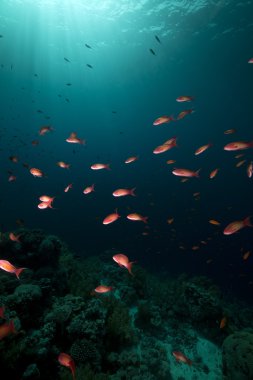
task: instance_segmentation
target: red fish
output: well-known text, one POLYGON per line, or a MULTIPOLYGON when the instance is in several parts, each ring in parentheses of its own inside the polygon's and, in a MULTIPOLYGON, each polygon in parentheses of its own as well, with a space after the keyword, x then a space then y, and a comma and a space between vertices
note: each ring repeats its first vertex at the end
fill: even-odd
POLYGON ((236 141, 238 142, 233 142, 228 144, 224 146, 224 150, 228 151, 232 151, 243 150, 248 149, 253 147, 253 141, 249 142, 245 141, 236 141))
POLYGON ((60 353, 58 357, 58 360, 60 364, 66 367, 70 368, 72 374, 73 380, 75 380, 75 365, 74 361, 71 357, 71 356, 65 353, 60 353))
POLYGON ((125 267, 128 270, 131 275, 133 275, 132 270, 132 265, 137 261, 130 262, 127 256, 123 254, 117 254, 113 256, 113 260, 121 267, 125 267))
POLYGON ((252 161, 251 161, 247 168, 247 175, 250 179, 252 177, 253 171, 253 165, 252 161))
POLYGON ((180 96, 176 98, 176 101, 179 102, 189 102, 195 99, 194 98, 193 96, 180 96))
POLYGON ((39 169, 37 168, 32 168, 29 170, 31 174, 35 177, 38 177, 40 178, 46 175, 39 169))
POLYGON ((9 320, 11 321, 6 322, 0 326, 0 340, 4 338, 10 334, 12 333, 16 333, 15 327, 14 324, 14 320, 9 320))
POLYGON ((78 138, 76 133, 74 132, 73 131, 70 135, 65 141, 69 143, 74 143, 85 144, 85 140, 83 139, 78 138))
POLYGON ((192 109, 187 110, 181 111, 177 117, 177 121, 178 120, 182 119, 189 114, 193 113, 195 111, 192 109))
POLYGON ((16 156, 10 156, 9 158, 13 163, 17 163, 18 161, 18 157, 16 156))
POLYGON ((16 235, 12 232, 10 232, 9 237, 11 241, 20 243, 20 240, 19 239, 21 235, 16 235))
POLYGON ((56 165, 60 167, 65 169, 69 169, 71 165, 65 162, 61 161, 57 162, 56 165))
POLYGON ((42 126, 39 131, 39 135, 43 135, 50 131, 53 131, 53 128, 50 126, 42 126))
POLYGON ((17 177, 13 175, 10 175, 8 179, 9 183, 10 182, 16 181, 17 177))
POLYGON ((234 129, 227 129, 229 130, 225 130, 224 133, 225 134, 231 134, 236 132, 236 130, 234 129))
POLYGON ((15 273, 15 274, 19 280, 19 276, 24 269, 27 269, 25 268, 17 268, 10 263, 9 261, 5 260, 0 260, 0 269, 1 269, 7 272, 11 273, 15 273))
POLYGON ((153 151, 154 154, 159 154, 169 150, 177 146, 176 140, 178 139, 175 137, 173 137, 165 142, 161 145, 156 147, 153 151))
POLYGON ((95 191, 94 188, 95 184, 91 184, 93 185, 86 187, 83 191, 84 194, 88 194, 94 191, 95 191))
POLYGON ((92 164, 90 168, 93 170, 98 170, 105 169, 110 170, 110 166, 109 164, 97 163, 96 164, 92 164))
POLYGON ((162 116, 158 118, 153 122, 154 127, 155 126, 160 125, 166 123, 168 123, 174 120, 173 116, 162 116))
POLYGON ((94 290, 94 292, 102 294, 107 293, 113 290, 113 287, 112 286, 101 285, 97 286, 94 290))
POLYGON ((253 227, 253 226, 251 223, 250 216, 243 220, 235 221, 231 223, 224 229, 223 234, 226 235, 230 235, 237 232, 243 228, 247 226, 252 227, 253 227))
POLYGON ((127 165, 128 164, 131 163, 135 161, 140 157, 137 156, 132 156, 128 158, 124 161, 127 165))
POLYGON ((210 143, 207 144, 202 146, 196 150, 194 154, 197 155, 201 154, 202 153, 210 147, 213 145, 210 143))
POLYGON ((105 225, 112 223, 117 220, 120 216, 117 211, 117 210, 116 208, 115 213, 110 214, 106 217, 104 218, 103 223, 105 225))
POLYGON ((116 190, 111 194, 115 197, 120 197, 129 195, 133 196, 137 196, 136 195, 134 192, 136 188, 131 188, 133 189, 118 189, 116 190))
POLYGON ((191 177, 197 177, 197 178, 199 177, 199 173, 200 169, 196 171, 194 171, 182 168, 175 168, 172 172, 174 175, 184 177, 190 178, 191 177))
POLYGON ((144 223, 148 223, 147 222, 148 217, 145 217, 137 213, 132 213, 127 215, 127 219, 134 221, 143 221, 144 223))
POLYGON ((213 172, 212 170, 209 176, 210 179, 213 179, 217 174, 219 170, 217 167, 215 170, 214 168, 213 172))
POLYGON ((67 186, 64 190, 64 192, 68 192, 72 187, 72 183, 68 185, 67 186))
POLYGON ((46 195, 42 195, 44 196, 39 197, 39 200, 42 202, 38 204, 38 208, 40 209, 53 208, 52 205, 53 200, 54 202, 55 197, 51 197, 46 195))
POLYGON ((253 62, 253 58, 252 58, 248 60, 248 63, 252 64, 253 62))
POLYGON ((173 351, 172 353, 174 357, 175 357, 178 362, 179 362, 179 361, 189 365, 192 365, 192 361, 183 354, 182 352, 178 351, 173 351))

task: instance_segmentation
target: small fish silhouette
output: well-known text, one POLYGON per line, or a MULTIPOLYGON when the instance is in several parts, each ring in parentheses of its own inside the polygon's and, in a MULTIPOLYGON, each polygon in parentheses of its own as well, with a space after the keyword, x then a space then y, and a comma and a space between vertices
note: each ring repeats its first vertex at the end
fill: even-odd
POLYGON ((150 48, 149 51, 154 55, 156 55, 153 49, 150 48))

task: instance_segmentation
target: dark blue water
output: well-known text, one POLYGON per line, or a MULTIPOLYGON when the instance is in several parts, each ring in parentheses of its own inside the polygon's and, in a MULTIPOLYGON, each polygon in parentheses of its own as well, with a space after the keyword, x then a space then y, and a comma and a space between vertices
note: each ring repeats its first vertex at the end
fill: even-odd
POLYGON ((253 65, 247 62, 253 55, 253 2, 200 1, 191 6, 189 2, 167 2, 147 1, 137 2, 125 1, 77 2, 39 1, 35 4, 29 1, 3 1, 0 5, 0 59, 1 129, 0 194, 1 210, 0 219, 2 231, 14 231, 17 227, 15 220, 22 217, 27 228, 41 228, 47 232, 59 235, 73 250, 82 255, 97 254, 114 247, 147 269, 172 275, 182 273, 207 275, 223 286, 229 295, 251 298, 253 275, 252 271, 253 255, 245 262, 241 255, 252 248, 252 228, 246 228, 232 236, 224 236, 222 231, 228 223, 252 215, 252 179, 247 178, 246 167, 253 158, 251 149, 243 152, 227 152, 222 149, 230 141, 253 140, 252 129, 253 122, 252 105, 253 65), (184 167, 194 170, 201 168, 200 178, 193 178, 184 184, 172 174, 173 167, 184 167), (177 115, 185 109, 195 109, 193 113, 180 120, 158 126, 151 125, 156 118, 163 115, 177 115), (154 148, 173 136, 177 137, 178 147, 160 155, 152 154, 154 148), (55 196, 54 209, 41 210, 37 209, 38 197, 44 194, 55 196), (114 198, 111 193, 116 189, 136 187, 136 197, 114 198), (121 217, 114 223, 106 226, 102 225, 103 218, 117 208, 121 217), (86 140, 86 145, 68 144, 65 140, 73 131, 86 140), (126 220, 126 214, 136 212, 148 217, 148 224, 126 220), (34 178, 23 164, 42 169, 46 178, 34 178), (112 170, 92 171, 90 165, 97 162, 109 163, 112 170), (194 155, 195 149, 209 142, 213 145, 199 157, 194 155), (176 98, 181 95, 192 95, 195 99, 190 103, 177 103, 176 98), (51 125, 54 131, 40 137, 38 131, 42 125, 51 125), (237 153, 243 153, 247 162, 240 168, 234 167, 239 160, 234 158, 237 153), (82 192, 85 187, 95 183, 95 192, 85 196, 82 192), (57 160, 72 164, 69 170, 61 169, 56 164, 57 160), (124 159, 134 154, 140 158, 127 166, 124 159), (220 169, 216 178, 209 180, 209 174, 216 166, 220 169), (8 159, 12 155, 17 155, 20 161, 16 165, 8 159), (8 183, 9 171, 18 177, 16 181, 8 183), (217 219, 222 225, 214 226, 209 224, 208 219, 217 219), (235 128, 236 134, 224 135, 224 130, 235 128), (74 186, 67 194, 63 190, 70 182, 74 186), (165 164, 168 159, 176 160, 175 166, 165 164), (192 194, 196 192, 201 192, 198 201, 192 194), (174 222, 170 226, 166 219, 174 217, 174 222), (33 147, 32 140, 39 140, 39 145, 33 147), (192 246, 200 246, 199 250, 193 251, 192 246))

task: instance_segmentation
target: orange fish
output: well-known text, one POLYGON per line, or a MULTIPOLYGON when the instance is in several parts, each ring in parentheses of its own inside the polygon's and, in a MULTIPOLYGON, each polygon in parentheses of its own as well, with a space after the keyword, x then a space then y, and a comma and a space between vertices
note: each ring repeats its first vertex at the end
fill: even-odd
POLYGON ((252 223, 251 225, 250 217, 248 217, 243 220, 235 221, 231 223, 224 229, 223 234, 226 235, 230 235, 237 232, 243 228, 247 226, 252 227, 253 227, 252 223))
POLYGON ((219 329, 223 329, 227 324, 227 319, 225 315, 221 320, 220 323, 219 327, 221 328, 219 329))
POLYGON ((39 135, 43 135, 50 131, 53 131, 53 128, 50 126, 42 126, 39 130, 39 135))
POLYGON ((165 142, 161 145, 156 147, 153 151, 154 154, 159 154, 169 150, 177 146, 176 140, 178 139, 175 137, 173 137, 165 142))
POLYGON ((251 253, 251 251, 246 251, 248 252, 244 253, 242 257, 244 261, 245 260, 246 261, 249 257, 251 253))
POLYGON ((212 144, 210 143, 207 144, 202 146, 196 150, 194 154, 197 155, 201 154, 202 153, 208 149, 208 148, 212 146, 212 144))
POLYGON ((69 143, 74 143, 85 144, 85 140, 83 139, 78 138, 76 133, 74 132, 73 131, 70 135, 65 141, 69 143))
POLYGON ((117 254, 113 256, 113 260, 121 267, 125 267, 131 275, 133 275, 132 270, 132 265, 137 262, 136 261, 130 262, 127 256, 123 254, 117 254))
POLYGON ((177 117, 177 121, 178 120, 182 119, 189 114, 193 113, 195 111, 192 109, 187 110, 181 111, 177 117))
POLYGON ((73 184, 71 183, 72 184, 68 184, 67 186, 64 190, 64 192, 68 192, 72 187, 73 184))
POLYGON ((133 162, 137 160, 139 157, 137 156, 132 156, 128 158, 123 162, 127 164, 128 164, 133 162))
POLYGON ((179 361, 189 365, 192 365, 192 361, 183 354, 182 352, 178 351, 173 351, 172 353, 174 357, 175 357, 178 362, 179 362, 179 361))
POLYGON ((75 380, 75 364, 71 356, 65 353, 60 353, 58 357, 58 360, 60 364, 66 367, 70 368, 72 374, 73 380, 75 380))
POLYGON ((174 218, 173 217, 167 220, 168 225, 169 224, 172 224, 174 222, 174 218))
POLYGON ((60 167, 65 169, 69 169, 71 165, 65 162, 61 161, 57 162, 56 165, 60 167))
POLYGON ((10 334, 12 333, 16 333, 15 327, 14 324, 14 320, 9 320, 11 321, 6 322, 0 326, 0 340, 4 338, 10 334))
POLYGON ((224 146, 224 150, 229 151, 246 150, 244 149, 252 148, 253 146, 253 141, 249 142, 245 141, 236 141, 238 142, 233 142, 228 144, 224 146))
POLYGON ((166 163, 168 164, 172 164, 176 162, 176 160, 167 160, 166 163))
POLYGON ((199 177, 199 173, 200 169, 199 169, 196 171, 194 171, 186 169, 180 168, 182 169, 178 168, 174 168, 172 172, 174 175, 184 177, 190 178, 193 177, 197 177, 197 178, 199 177))
POLYGON ((244 156, 244 154, 239 154, 235 156, 236 159, 240 158, 244 156))
POLYGON ((101 285, 97 286, 94 290, 94 292, 102 294, 107 293, 113 290, 113 287, 112 286, 101 285))
POLYGON ((195 251, 195 250, 199 250, 201 248, 198 246, 192 246, 192 250, 195 251))
POLYGON ((236 132, 236 130, 234 129, 227 129, 229 130, 225 130, 224 133, 225 134, 231 134, 236 132))
POLYGON ((216 220, 211 219, 210 221, 209 219, 209 223, 213 225, 219 226, 220 224, 221 223, 216 220))
POLYGON ((93 170, 98 170, 105 169, 110 170, 110 166, 109 164, 97 163, 96 164, 92 164, 90 168, 93 170))
POLYGON ((176 98, 176 101, 179 102, 189 102, 195 99, 194 98, 193 96, 180 96, 176 98))
POLYGON ((46 175, 39 169, 37 168, 32 168, 29 170, 31 174, 35 177, 38 177, 40 178, 46 175))
POLYGON ((252 177, 253 171, 253 165, 252 161, 251 161, 247 168, 247 175, 250 179, 252 177))
POLYGON ((38 208, 40 209, 53 208, 52 205, 53 200, 54 202, 55 197, 51 197, 46 195, 42 195, 44 196, 39 197, 39 200, 42 202, 38 204, 38 208))
POLYGON ((129 195, 133 196, 137 196, 136 195, 134 192, 136 188, 131 188, 133 189, 118 189, 116 190, 111 194, 115 197, 120 197, 129 195))
POLYGON ((24 269, 27 269, 25 268, 17 268, 10 263, 9 261, 5 260, 0 260, 0 269, 1 269, 7 272, 11 273, 15 273, 15 274, 19 280, 19 276, 24 269))
POLYGON ((84 194, 88 194, 94 191, 95 191, 94 188, 95 184, 91 184, 93 185, 86 187, 83 191, 84 194))
POLYGON ((37 146, 39 144, 39 140, 34 140, 30 143, 34 146, 37 146))
POLYGON ((145 217, 137 213, 132 213, 127 215, 127 219, 134 221, 143 221, 144 223, 148 223, 147 222, 148 217, 145 217))
POLYGON ((120 216, 117 211, 117 210, 116 208, 115 213, 110 214, 106 217, 104 218, 103 223, 105 225, 115 222, 120 216))
POLYGON ((9 237, 11 241, 20 243, 20 240, 19 239, 21 235, 16 235, 12 232, 10 232, 9 237))
POLYGON ((158 118, 153 122, 154 127, 155 126, 160 125, 166 123, 168 123, 174 120, 173 116, 162 116, 158 118))
POLYGON ((217 168, 212 171, 211 172, 209 176, 210 179, 213 179, 217 174, 219 170, 219 168, 217 168))
POLYGON ((238 168, 241 167, 246 161, 247 160, 242 160, 240 161, 236 164, 237 169, 238 168))
POLYGON ((253 62, 253 58, 252 58, 248 60, 248 63, 252 64, 253 62))

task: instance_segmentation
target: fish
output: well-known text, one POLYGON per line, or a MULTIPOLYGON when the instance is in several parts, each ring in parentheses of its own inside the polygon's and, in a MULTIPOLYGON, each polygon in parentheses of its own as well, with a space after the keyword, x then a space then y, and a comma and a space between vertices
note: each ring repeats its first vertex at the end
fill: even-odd
POLYGON ((85 46, 90 49, 92 49, 92 47, 86 43, 85 42, 85 46))
POLYGON ((68 163, 61 161, 59 161, 55 164, 58 166, 65 169, 69 169, 71 165, 68 163))
POLYGON ((94 191, 95 191, 94 188, 95 184, 91 184, 93 185, 86 187, 83 191, 84 194, 88 194, 94 191))
POLYGON ((149 50, 151 54, 155 56, 156 55, 153 49, 151 47, 149 50))
POLYGON ((223 329, 227 324, 227 318, 225 315, 221 320, 219 325, 220 329, 223 329))
POLYGON ((0 269, 4 270, 5 271, 10 273, 14 273, 19 280, 20 273, 21 274, 23 271, 24 270, 28 268, 17 268, 8 261, 6 260, 0 260, 0 269))
POLYGON ((247 160, 242 160, 240 161, 236 164, 237 169, 238 168, 241 167, 246 161, 247 160))
POLYGON ((172 160, 168 160, 167 159, 166 164, 172 164, 176 162, 176 160, 170 159, 172 160))
POLYGON ((188 178, 195 177, 199 178, 199 173, 200 169, 196 170, 198 171, 193 171, 188 169, 180 168, 174 168, 172 172, 172 174, 176 175, 177 176, 186 177, 188 178))
POLYGON ((9 156, 9 160, 13 162, 13 163, 17 163, 18 161, 18 157, 16 156, 9 156))
POLYGON ((75 380, 75 371, 76 371, 75 367, 75 363, 71 356, 63 352, 59 354, 58 358, 58 362, 62 365, 68 368, 70 368, 72 374, 73 380, 75 380))
POLYGON ((55 130, 50 126, 42 126, 39 130, 39 135, 45 135, 46 133, 55 130))
POLYGON ((74 132, 73 131, 70 135, 65 141, 69 143, 74 143, 85 144, 85 140, 83 139, 78 138, 76 133, 74 132))
POLYGON ((46 175, 39 169, 37 168, 30 168, 29 170, 31 174, 35 177, 39 177, 40 178, 46 175))
POLYGON ((73 84, 71 83, 66 83, 67 86, 71 86, 73 84))
POLYGON ((226 227, 223 232, 224 235, 229 235, 233 234, 237 232, 243 228, 247 226, 249 227, 253 227, 252 222, 251 224, 250 216, 242 220, 236 221, 233 222, 226 226, 226 227))
POLYGON ((210 222, 209 223, 213 225, 219 226, 220 224, 221 223, 216 220, 212 219, 208 221, 210 222))
POLYGON ((64 192, 68 192, 70 189, 71 187, 72 189, 72 183, 69 184, 65 187, 64 192))
POLYGON ((236 132, 236 129, 227 129, 229 130, 225 130, 224 133, 225 134, 231 134, 236 132))
POLYGON ((182 352, 178 351, 173 351, 172 353, 174 357, 175 357, 178 362, 179 362, 179 361, 189 365, 192 365, 192 361, 183 354, 182 352))
POLYGON ((185 102, 189 102, 195 99, 194 98, 193 96, 180 96, 176 98, 177 103, 178 102, 182 102, 180 103, 185 102))
POLYGON ((248 61, 248 63, 252 64, 253 62, 253 58, 250 58, 248 61))
POLYGON ((209 175, 209 178, 212 179, 216 176, 219 170, 219 168, 217 168, 212 171, 211 172, 209 175))
POLYGON ((155 34, 155 38, 161 45, 161 42, 158 36, 156 35, 155 34))
POLYGON ((16 181, 17 177, 14 175, 10 175, 8 179, 9 183, 10 182, 16 181))
POLYGON ((94 164, 93 164, 89 167, 93 170, 98 170, 105 169, 110 170, 110 164, 96 163, 94 164))
POLYGON ((96 293, 98 293, 102 294, 107 293, 113 290, 113 287, 112 286, 100 285, 98 286, 94 289, 95 294, 96 293))
POLYGON ((70 60, 65 57, 64 58, 65 61, 70 63, 70 60))
POLYGON ((178 120, 183 119, 184 117, 196 111, 192 110, 194 109, 190 109, 182 111, 178 114, 177 119, 178 120))
POLYGON ((116 221, 120 216, 118 213, 117 209, 115 209, 115 212, 108 215, 104 218, 103 223, 105 225, 111 224, 112 223, 116 221))
POLYGON ((166 123, 168 123, 174 120, 173 116, 169 116, 165 115, 166 116, 162 116, 156 119, 155 120, 153 123, 154 126, 160 125, 166 123))
POLYGON ((133 221, 141 221, 145 223, 147 223, 147 221, 148 217, 146 215, 145 217, 137 213, 131 213, 127 215, 127 219, 133 221))
POLYGON ((5 311, 5 306, 4 305, 0 307, 0 317, 1 319, 5 319, 4 313, 5 311))
POLYGON ((14 321, 13 319, 6 322, 0 326, 0 340, 1 340, 7 336, 12 333, 16 333, 15 324, 14 326, 14 321))
POLYGON ((247 174, 248 178, 251 178, 253 173, 253 162, 251 161, 248 166, 247 169, 247 174))
POLYGON ((208 148, 212 146, 212 144, 210 143, 207 144, 202 146, 197 149, 194 154, 197 155, 201 154, 202 153, 208 149, 208 148))
POLYGON ((178 139, 175 137, 173 137, 165 142, 161 145, 156 147, 153 151, 154 154, 158 154, 163 153, 177 146, 176 140, 178 139))
POLYGON ((93 66, 89 64, 86 64, 86 66, 92 69, 93 69, 93 66))
POLYGON ((136 195, 134 192, 136 188, 135 186, 134 188, 130 189, 118 189, 116 190, 111 194, 115 197, 120 197, 129 195, 133 196, 137 196, 136 195))
POLYGON ((20 243, 20 240, 19 239, 21 235, 16 235, 12 232, 10 232, 9 237, 11 241, 20 243))
POLYGON ((167 218, 167 223, 170 224, 172 224, 174 222, 174 218, 173 217, 168 219, 167 218))
POLYGON ((139 157, 137 156, 130 156, 132 157, 128 157, 124 162, 126 164, 128 164, 136 161, 139 157))
POLYGON ((251 251, 248 251, 244 253, 242 257, 245 262, 249 257, 251 253, 251 251))
POLYGON ((120 253, 113 256, 113 260, 121 267, 125 267, 131 275, 133 275, 132 270, 132 265, 137 262, 135 261, 130 262, 127 256, 123 254, 120 253))
POLYGON ((40 195, 39 200, 42 202, 38 204, 38 208, 40 209, 53 208, 52 206, 53 200, 54 202, 55 197, 52 197, 45 195, 42 196, 41 197, 40 195))
POLYGON ((244 150, 253 147, 253 141, 249 142, 245 141, 238 141, 236 142, 232 142, 224 146, 224 150, 227 151, 231 151, 244 150))

